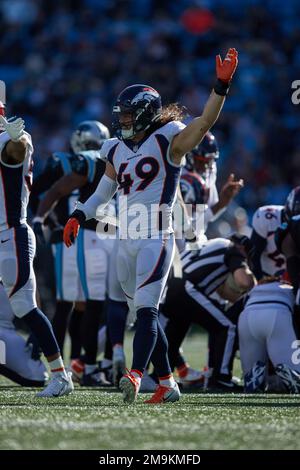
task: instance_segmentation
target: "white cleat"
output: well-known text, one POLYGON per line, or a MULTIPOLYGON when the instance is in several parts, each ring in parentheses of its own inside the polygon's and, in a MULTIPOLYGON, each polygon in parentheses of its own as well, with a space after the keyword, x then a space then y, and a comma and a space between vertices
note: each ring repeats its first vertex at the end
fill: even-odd
POLYGON ((74 386, 72 380, 72 373, 67 371, 67 377, 63 374, 53 377, 50 381, 46 388, 40 392, 36 393, 36 397, 41 397, 45 398, 58 397, 70 394, 74 390, 74 386))
POLYGON ((175 385, 171 387, 164 386, 160 385, 158 386, 156 391, 152 397, 148 400, 147 400, 143 403, 150 404, 159 404, 171 402, 175 402, 179 400, 181 395, 177 383, 175 383, 175 385))
POLYGON ((184 377, 180 377, 176 380, 184 386, 187 386, 199 383, 203 383, 206 375, 208 375, 206 371, 195 370, 195 369, 189 367, 187 373, 184 377))
POLYGON ((136 400, 139 390, 140 384, 138 380, 132 375, 128 373, 121 378, 119 385, 120 390, 122 391, 123 399, 124 403, 131 404, 136 400))

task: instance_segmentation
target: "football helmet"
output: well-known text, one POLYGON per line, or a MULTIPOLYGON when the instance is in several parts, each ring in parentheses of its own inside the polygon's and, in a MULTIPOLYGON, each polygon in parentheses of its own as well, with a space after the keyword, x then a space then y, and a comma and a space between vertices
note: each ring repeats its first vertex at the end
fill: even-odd
POLYGON ((102 146, 104 141, 110 138, 110 133, 107 127, 98 121, 87 120, 80 123, 77 128, 73 133, 71 137, 70 144, 72 149, 74 153, 80 153, 81 151, 92 150, 99 150, 102 146))
POLYGON ((286 200, 285 206, 284 209, 284 215, 286 220, 288 221, 293 217, 300 214, 300 186, 297 186, 290 192, 286 200))
POLYGON ((133 138, 137 134, 147 130, 158 119, 161 113, 162 107, 161 97, 155 89, 147 85, 137 84, 125 88, 119 95, 113 108, 113 121, 112 126, 118 138, 124 140, 133 138), (125 117, 132 118, 128 121, 125 117))
POLYGON ((195 162, 196 160, 204 162, 207 169, 210 169, 214 163, 219 157, 219 150, 217 141, 215 137, 211 132, 207 132, 200 144, 199 144, 190 152, 186 156, 186 167, 189 171, 193 171, 195 168, 195 162))
POLYGON ((236 232, 232 234, 229 238, 235 245, 239 245, 244 247, 248 258, 251 259, 253 256, 255 251, 255 247, 253 243, 250 238, 245 235, 236 232))

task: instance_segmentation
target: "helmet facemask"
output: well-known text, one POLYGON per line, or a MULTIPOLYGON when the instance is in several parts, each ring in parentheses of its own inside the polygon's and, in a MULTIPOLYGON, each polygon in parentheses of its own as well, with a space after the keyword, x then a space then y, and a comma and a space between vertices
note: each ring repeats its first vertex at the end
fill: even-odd
POLYGON ((117 137, 122 140, 132 139, 137 135, 149 129, 159 118, 161 114, 161 98, 157 91, 146 85, 134 85, 127 88, 121 92, 113 109, 113 121, 112 126, 115 131, 117 137), (131 122, 127 117, 131 115, 131 122))

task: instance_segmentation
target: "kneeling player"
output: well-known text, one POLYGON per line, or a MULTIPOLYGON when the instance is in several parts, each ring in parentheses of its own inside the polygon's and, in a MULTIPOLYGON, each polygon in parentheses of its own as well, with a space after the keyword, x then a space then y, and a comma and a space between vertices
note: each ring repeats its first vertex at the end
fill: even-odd
POLYGON ((294 330, 292 317, 294 302, 293 290, 292 285, 272 279, 253 287, 245 308, 239 318, 238 328, 241 360, 244 377, 245 391, 249 393, 264 391, 266 384, 266 368, 269 357, 274 367, 275 371, 289 392, 300 393, 300 365, 293 361, 293 354, 298 341, 294 330))
POLYGON ((44 363, 38 358, 34 359, 32 356, 32 350, 30 346, 26 344, 25 340, 16 331, 13 322, 13 318, 14 316, 2 284, 0 282, 0 340, 5 344, 5 363, 0 365, 0 374, 22 386, 39 387, 44 386, 48 376, 44 363))

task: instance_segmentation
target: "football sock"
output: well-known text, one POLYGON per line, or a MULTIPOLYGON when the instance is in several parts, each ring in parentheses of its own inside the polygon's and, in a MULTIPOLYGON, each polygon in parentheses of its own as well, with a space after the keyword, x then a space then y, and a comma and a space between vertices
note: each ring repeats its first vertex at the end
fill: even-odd
POLYGON ((173 387, 175 386, 175 382, 174 378, 172 374, 170 374, 170 375, 162 377, 159 377, 159 384, 166 387, 173 387))
POLYGON ((66 376, 66 372, 64 366, 63 361, 61 356, 58 357, 58 358, 54 360, 49 362, 49 366, 51 371, 51 374, 54 376, 58 375, 62 375, 62 374, 66 376))
POLYGON ((69 328, 68 328, 71 341, 71 359, 79 358, 80 356, 82 343, 81 338, 81 326, 84 313, 85 312, 79 311, 81 310, 74 309, 71 315, 71 317, 69 323, 69 328))
POLYGON ((59 347, 63 355, 63 349, 64 343, 67 327, 68 318, 71 312, 73 307, 73 303, 64 301, 58 301, 56 305, 56 309, 54 317, 52 321, 53 331, 58 343, 59 347))
POLYGON ((88 299, 86 303, 86 310, 83 315, 82 327, 83 333, 83 339, 82 341, 85 352, 84 359, 85 364, 93 365, 96 363, 98 344, 98 332, 100 320, 103 312, 103 308, 104 302, 100 301, 92 300, 88 299))
POLYGON ((157 309, 153 308, 141 308, 137 310, 136 330, 133 342, 133 356, 132 369, 140 371, 143 373, 150 358, 154 349, 157 337, 158 313, 157 309))
POLYGON ((60 352, 51 324, 47 317, 36 307, 23 317, 23 319, 38 340, 40 346, 43 352, 46 357, 52 356, 60 352))
POLYGON ((110 338, 113 345, 119 343, 123 344, 124 338, 124 334, 126 325, 126 321, 128 312, 128 307, 127 302, 123 302, 115 301, 110 299, 108 300, 107 315, 107 324, 110 338))
POLYGON ((168 344, 166 336, 164 331, 158 320, 157 323, 157 337, 155 345, 151 357, 151 361, 154 366, 156 372, 159 377, 163 377, 170 376, 172 373, 169 362, 168 355, 168 344))

